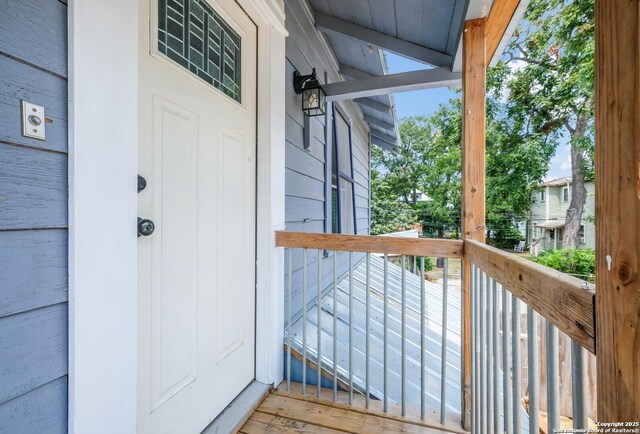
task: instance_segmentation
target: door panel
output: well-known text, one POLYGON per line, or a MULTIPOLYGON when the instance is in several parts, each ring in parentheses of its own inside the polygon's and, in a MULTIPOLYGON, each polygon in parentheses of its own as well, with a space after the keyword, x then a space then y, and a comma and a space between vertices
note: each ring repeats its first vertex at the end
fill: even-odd
POLYGON ((154 209, 161 213, 154 213, 153 218, 158 228, 154 236, 162 239, 152 254, 157 261, 153 264, 152 275, 159 280, 152 283, 159 293, 153 300, 157 303, 152 306, 152 328, 151 383, 153 400, 152 407, 156 408, 189 384, 196 378, 196 325, 197 251, 196 247, 197 228, 198 134, 198 119, 196 115, 155 96, 153 100, 153 180, 156 185, 154 209))
MULTIPOLYGON (((153 219, 157 229, 150 237, 139 237, 139 433, 199 433, 233 400, 254 377, 255 343, 254 319, 255 313, 256 30, 255 26, 236 3, 228 0, 205 4, 203 0, 190 0, 183 11, 196 10, 196 24, 200 23, 207 8, 215 9, 216 21, 240 37, 227 44, 224 54, 227 61, 238 54, 242 61, 215 86, 178 57, 169 58, 157 50, 157 2, 165 0, 142 0, 140 39, 140 120, 139 159, 140 174, 147 179, 147 187, 139 195, 139 217, 153 219), (229 81, 230 73, 242 75, 237 82, 229 81)), ((181 0, 169 0, 169 5, 179 13, 181 0)), ((185 48, 186 60, 192 59, 193 51, 185 48)))

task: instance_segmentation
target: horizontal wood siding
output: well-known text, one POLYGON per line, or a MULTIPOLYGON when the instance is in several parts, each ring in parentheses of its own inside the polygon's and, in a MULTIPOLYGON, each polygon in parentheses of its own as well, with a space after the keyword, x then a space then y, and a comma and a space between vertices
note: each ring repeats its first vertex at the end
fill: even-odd
POLYGON ((0 405, 0 434, 31 433, 67 433, 67 427, 67 377, 63 376, 16 398, 0 405), (24 431, 25 426, 29 426, 30 431, 24 431), (28 425, 24 423, 28 421, 28 425))
POLYGON ((68 284, 67 271, 67 230, 28 230, 26 231, 0 231, 0 318, 49 305, 66 301, 68 284))
POLYGON ((68 314, 68 157, 67 76, 67 5, 59 0, 39 0, 31 2, 0 0, 0 74, 1 79, 0 94, 0 433, 67 433, 68 314), (46 141, 22 137, 21 105, 22 99, 45 107, 46 141))
MULTIPOLYGON (((305 120, 301 107, 301 96, 294 93, 292 75, 295 70, 307 75, 314 66, 322 83, 327 73, 331 82, 339 80, 336 64, 326 51, 321 39, 300 1, 296 0, 285 0, 286 24, 289 35, 286 41, 286 112, 285 131, 286 135, 285 160, 286 167, 285 178, 286 185, 285 209, 286 231, 319 232, 331 231, 331 221, 327 213, 331 209, 327 201, 326 181, 331 172, 326 165, 328 146, 332 146, 332 129, 326 134, 326 121, 324 117, 311 118, 309 124, 310 148, 304 149, 305 134, 304 127, 305 120)), ((357 234, 369 234, 369 161, 368 132, 360 111, 353 102, 344 102, 339 105, 351 121, 353 154, 356 225, 357 234)), ((292 280, 293 291, 292 310, 295 314, 302 306, 302 250, 295 248, 292 258, 293 265, 292 280)), ((309 249, 307 257, 308 279, 310 293, 309 300, 317 293, 317 251, 309 249)), ((322 288, 328 286, 332 280, 333 257, 321 251, 322 269, 322 288)), ((348 255, 339 253, 336 273, 340 275, 346 272, 348 255)), ((288 289, 284 293, 288 304, 288 289)), ((284 282, 288 282, 287 274, 284 282)))

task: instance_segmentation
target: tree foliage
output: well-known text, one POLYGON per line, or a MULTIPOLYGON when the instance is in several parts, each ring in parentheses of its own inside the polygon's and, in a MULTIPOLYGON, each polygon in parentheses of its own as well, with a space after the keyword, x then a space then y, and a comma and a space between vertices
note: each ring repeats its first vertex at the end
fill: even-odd
POLYGON ((586 199, 585 182, 593 178, 594 48, 594 0, 532 0, 524 16, 524 20, 518 28, 508 46, 506 60, 499 65, 500 79, 499 91, 507 95, 507 111, 514 124, 520 124, 522 134, 548 134, 557 144, 561 136, 569 139, 573 185, 569 207, 567 211, 563 245, 577 247, 578 233, 586 199))
POLYGON ((595 282, 595 251, 592 249, 578 249, 568 247, 544 252, 538 256, 529 258, 535 262, 545 265, 557 270, 591 282, 595 282))
MULTIPOLYGON (((425 232, 442 237, 445 228, 459 229, 461 213, 461 152, 462 130, 462 100, 457 96, 441 106, 432 117, 410 117, 401 122, 399 128, 402 143, 397 153, 391 153, 377 149, 373 154, 373 165, 383 169, 379 175, 384 182, 385 189, 379 189, 377 182, 372 185, 373 197, 385 196, 391 200, 399 200, 412 207, 425 232), (415 191, 423 191, 431 200, 420 204, 415 201, 415 191)), ((553 146, 549 144, 548 136, 543 134, 521 135, 509 120, 500 102, 494 99, 488 99, 487 144, 487 226, 492 239, 497 242, 504 241, 507 245, 521 236, 514 224, 526 217, 531 205, 530 193, 547 171, 549 160, 553 152, 553 146)))
POLYGON ((415 213, 411 206, 402 200, 398 200, 398 196, 394 193, 387 180, 381 177, 379 172, 374 169, 371 172, 371 186, 372 192, 371 201, 371 223, 370 234, 377 235, 411 229, 416 223, 415 213))
MULTIPOLYGON (((593 113, 594 39, 593 0, 531 0, 523 21, 514 34, 503 60, 487 72, 487 228, 490 239, 503 240, 519 237, 513 222, 526 218, 531 206, 531 191, 546 175, 550 160, 559 144, 568 139, 571 150, 573 185, 569 209, 566 216, 565 245, 575 246, 586 197, 585 181, 593 177, 593 113)), ((379 193, 400 201, 412 208, 425 230, 460 226, 462 104, 460 97, 443 104, 431 118, 414 117, 403 120, 399 128, 402 145, 394 155, 377 149, 373 156, 373 165, 381 168, 380 179, 384 181, 385 189, 379 193), (415 201, 418 189, 428 195, 432 200, 423 204, 415 201)), ((374 196, 379 192, 373 187, 374 196)))

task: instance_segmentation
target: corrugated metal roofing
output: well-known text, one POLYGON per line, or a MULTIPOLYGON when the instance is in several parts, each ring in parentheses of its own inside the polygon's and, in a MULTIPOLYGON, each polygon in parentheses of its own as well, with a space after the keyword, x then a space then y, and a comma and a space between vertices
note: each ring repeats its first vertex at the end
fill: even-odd
MULTIPOLYGON (((439 414, 440 406, 442 331, 442 285, 425 281, 425 312, 426 330, 424 345, 426 357, 425 382, 425 405, 428 413, 439 414)), ((446 403, 446 421, 459 421, 461 413, 461 289, 459 280, 450 282, 448 288, 446 403)), ((384 372, 383 360, 384 350, 383 337, 384 259, 371 254, 370 315, 370 391, 372 398, 382 400, 384 372)), ((420 408, 420 277, 406 272, 407 303, 406 368, 406 402, 410 407, 420 408)), ((402 367, 401 346, 401 267, 389 262, 388 271, 389 306, 388 311, 388 367, 389 403, 396 404, 401 403, 401 371, 402 367)), ((353 273, 353 287, 354 299, 353 310, 354 388, 362 393, 365 389, 366 352, 366 261, 362 253, 353 273)), ((339 382, 348 384, 349 374, 349 282, 348 274, 338 279, 337 304, 337 361, 339 382)), ((333 373, 333 285, 322 291, 320 304, 321 310, 321 351, 323 372, 333 373)), ((317 298, 309 294, 311 301, 307 306, 306 321, 306 343, 308 360, 316 364, 318 359, 317 340, 318 321, 317 308, 317 298)), ((291 345, 293 350, 303 353, 302 311, 293 317, 291 329, 291 345)), ((521 404, 516 411, 520 412, 522 434, 528 434, 528 415, 521 404)), ((498 400, 502 402, 502 387, 498 387, 498 400)), ((499 411, 501 419, 504 411, 501 407, 499 411)), ((498 380, 502 386, 502 373, 498 380)), ((316 379, 308 377, 312 383, 316 379)))
MULTIPOLYGON (((425 341, 426 367, 425 376, 427 409, 434 411, 440 408, 440 396, 442 316, 442 285, 425 282, 426 306, 426 330, 425 341)), ((420 277, 407 272, 406 288, 407 292, 406 388, 407 403, 414 406, 420 406, 420 277)), ((376 398, 383 399, 383 320, 383 274, 384 260, 371 254, 371 292, 370 365, 371 393, 376 398)), ((388 349, 389 399, 391 403, 399 403, 401 398, 401 268, 389 262, 388 349)), ((446 389, 448 414, 459 415, 461 398, 460 374, 460 287, 449 287, 447 346, 447 380, 446 389)), ((352 339, 354 351, 353 367, 355 388, 362 391, 365 387, 366 267, 366 262, 363 258, 353 273, 354 314, 353 321, 354 334, 352 339)), ((349 297, 348 276, 339 280, 337 295, 337 354, 339 378, 348 382, 349 350, 349 297)), ((321 344, 322 366, 331 371, 333 364, 333 287, 328 287, 321 298, 321 344)), ((315 363, 317 359, 317 340, 318 320, 316 299, 307 306, 307 355, 315 363)), ((301 312, 291 326, 292 348, 301 352, 303 344, 301 312)))

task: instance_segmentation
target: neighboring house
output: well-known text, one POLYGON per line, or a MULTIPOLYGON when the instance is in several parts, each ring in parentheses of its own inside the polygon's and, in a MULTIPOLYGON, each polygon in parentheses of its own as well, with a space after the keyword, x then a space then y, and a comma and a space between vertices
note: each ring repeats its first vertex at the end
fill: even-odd
POLYGON ((426 194, 421 191, 416 189, 410 193, 409 193, 407 197, 403 196, 399 197, 397 200, 400 202, 404 202, 409 199, 409 202, 413 201, 414 195, 415 197, 415 202, 418 203, 423 203, 430 202, 432 199, 426 194))
MULTIPOLYGON (((293 311, 302 311, 302 269, 315 270, 320 256, 328 285, 331 257, 311 249, 286 257, 274 240, 278 230, 368 235, 370 222, 369 175, 371 145, 392 150, 397 140, 392 92, 459 85, 462 74, 462 35, 465 21, 484 22, 489 10, 482 0, 405 2, 269 0, 41 0, 34 2, 0 0, 0 345, 0 433, 200 433, 244 390, 255 394, 242 399, 252 400, 283 379, 285 302, 293 311), (313 118, 302 113, 302 97, 293 90, 294 70, 305 76, 314 69, 327 94, 326 115, 313 118), (436 67, 387 77, 382 46, 436 67), (285 277, 291 277, 293 296, 285 300, 285 277), (293 262, 293 274, 284 276, 286 260, 293 262)), ((517 21, 522 10, 492 30, 493 51, 499 52, 517 21)), ((346 253, 335 258, 340 272, 349 265, 346 253)))
MULTIPOLYGON (((533 204, 530 216, 527 222, 527 244, 534 255, 542 251, 561 248, 564 232, 566 213, 570 203, 572 183, 572 179, 565 177, 541 183, 533 193, 533 204)), ((593 249, 595 245, 595 226, 593 222, 595 211, 594 182, 586 182, 587 196, 580 228, 580 237, 579 246, 593 249)))

